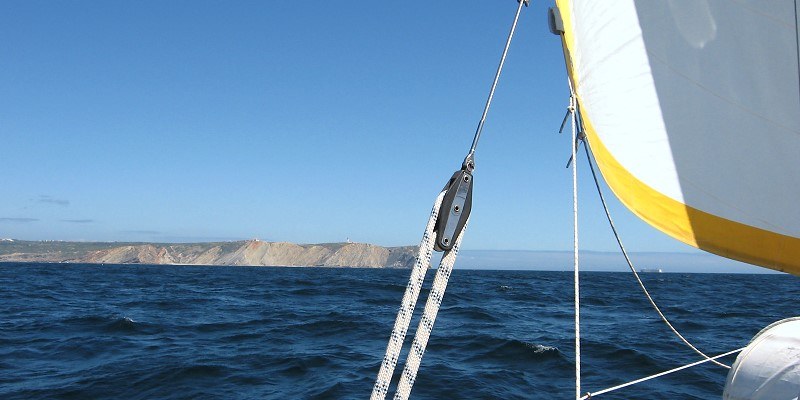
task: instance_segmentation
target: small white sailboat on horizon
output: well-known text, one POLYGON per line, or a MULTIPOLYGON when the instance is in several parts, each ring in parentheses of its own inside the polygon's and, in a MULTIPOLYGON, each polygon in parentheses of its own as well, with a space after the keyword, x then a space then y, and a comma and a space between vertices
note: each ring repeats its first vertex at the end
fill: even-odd
POLYGON ((659 268, 643 268, 638 272, 645 273, 662 273, 664 272, 663 269, 659 268))

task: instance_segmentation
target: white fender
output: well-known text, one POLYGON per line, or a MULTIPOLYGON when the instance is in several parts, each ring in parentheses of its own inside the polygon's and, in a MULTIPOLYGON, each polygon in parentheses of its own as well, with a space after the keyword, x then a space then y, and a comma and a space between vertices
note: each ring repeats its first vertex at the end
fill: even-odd
POLYGON ((723 393, 723 400, 797 400, 800 395, 800 316, 776 322, 770 325, 757 334, 746 348, 739 354, 728 375, 723 393))

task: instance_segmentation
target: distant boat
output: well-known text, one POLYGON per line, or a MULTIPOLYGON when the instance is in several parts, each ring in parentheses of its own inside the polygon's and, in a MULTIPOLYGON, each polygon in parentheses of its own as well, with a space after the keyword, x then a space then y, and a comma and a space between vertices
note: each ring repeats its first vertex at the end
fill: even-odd
POLYGON ((644 268, 639 271, 642 273, 663 273, 663 270, 660 268, 644 268))

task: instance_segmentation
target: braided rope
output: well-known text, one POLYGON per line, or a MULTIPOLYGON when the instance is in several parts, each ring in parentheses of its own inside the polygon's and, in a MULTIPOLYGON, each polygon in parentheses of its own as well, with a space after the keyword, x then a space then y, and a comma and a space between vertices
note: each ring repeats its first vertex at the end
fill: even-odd
POLYGON ((426 272, 430 265, 434 244, 435 237, 434 230, 440 207, 446 191, 442 191, 436 199, 422 239, 419 248, 417 258, 404 294, 378 375, 370 399, 374 400, 381 400, 385 399, 405 338, 426 272))
POLYGON ((446 252, 439 264, 426 304, 423 315, 420 321, 398 385, 394 400, 407 400, 409 397, 437 315, 454 265, 464 232, 469 221, 468 219, 458 236, 452 249, 446 252))

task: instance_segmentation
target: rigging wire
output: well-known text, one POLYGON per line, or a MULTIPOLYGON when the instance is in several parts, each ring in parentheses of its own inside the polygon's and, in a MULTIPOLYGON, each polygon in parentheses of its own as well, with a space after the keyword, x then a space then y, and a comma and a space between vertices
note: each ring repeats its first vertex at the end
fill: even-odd
MULTIPOLYGON (((371 396, 371 400, 383 400, 387 394, 392 378, 424 279, 426 270, 430 267, 431 252, 435 249, 445 251, 434 279, 433 286, 428 296, 423 316, 418 327, 394 396, 394 400, 406 400, 409 396, 449 279, 468 220, 466 207, 460 214, 466 220, 457 235, 452 248, 436 248, 434 233, 440 233, 437 221, 440 217, 440 207, 442 212, 449 212, 450 204, 446 205, 450 187, 446 186, 436 199, 419 250, 419 254, 402 301, 371 396)), ((523 5, 527 6, 530 0, 517 0, 519 4, 491 87, 489 95, 469 151, 462 164, 461 173, 467 174, 471 181, 471 174, 474 169, 474 155, 488 112, 519 18, 523 5)), ((454 212, 459 213, 459 208, 455 205, 454 212)))
POLYGON ((606 202, 593 164, 586 138, 581 125, 576 97, 570 81, 571 94, 567 117, 571 117, 572 133, 572 152, 571 159, 573 178, 574 249, 575 321, 575 364, 576 400, 586 400, 597 396, 679 371, 708 362, 730 369, 731 367, 716 360, 740 352, 745 348, 741 348, 711 357, 702 352, 689 342, 669 321, 655 302, 639 276, 622 242, 612 218, 606 202), (580 340, 580 313, 578 238, 577 175, 577 148, 580 141, 582 143, 597 191, 613 234, 628 265, 642 290, 653 307, 670 330, 689 347, 704 358, 701 360, 662 372, 594 392, 588 392, 581 397, 580 340))
MULTIPOLYGON (((579 246, 578 223, 578 205, 577 182, 577 162, 572 162, 572 169, 573 199, 573 218, 574 228, 573 232, 574 248, 574 292, 575 360, 576 399, 581 398, 581 370, 580 325, 580 293, 579 270, 579 246)), ((575 144, 578 139, 576 104, 576 98, 573 92, 570 98, 569 112, 571 116, 572 134, 571 138, 572 158, 574 161, 577 151, 577 147, 575 144)))
POLYGON ((530 0, 517 0, 519 4, 503 51, 485 106, 474 136, 473 141, 466 159, 470 159, 474 154, 484 126, 486 119, 504 64, 519 18, 523 5, 527 5, 530 0))
POLYGON ((710 357, 698 349, 681 334, 672 324, 663 313, 655 302, 639 276, 622 242, 612 218, 604 196, 596 173, 593 165, 593 161, 590 154, 587 141, 583 139, 583 146, 597 191, 613 234, 624 257, 630 269, 642 290, 650 303, 662 320, 679 339, 695 352, 713 363, 725 368, 730 369, 731 367, 715 360, 711 360, 710 357))

